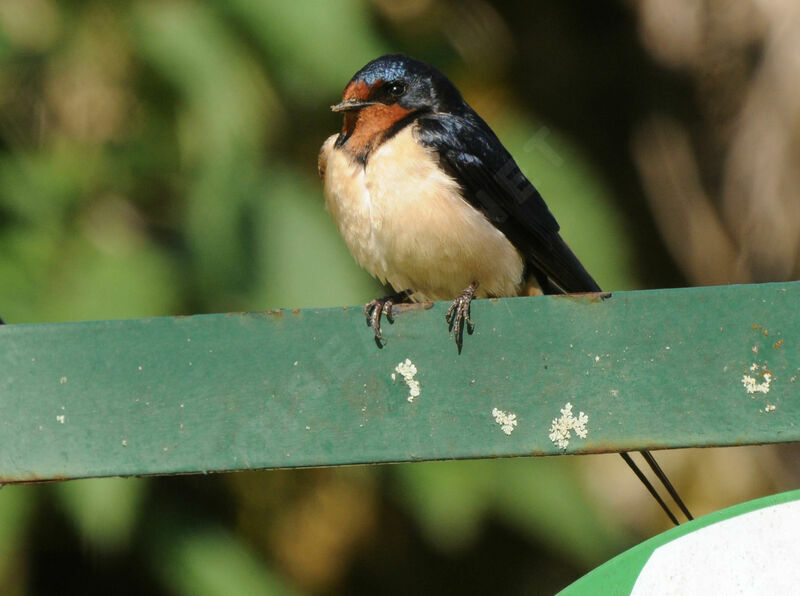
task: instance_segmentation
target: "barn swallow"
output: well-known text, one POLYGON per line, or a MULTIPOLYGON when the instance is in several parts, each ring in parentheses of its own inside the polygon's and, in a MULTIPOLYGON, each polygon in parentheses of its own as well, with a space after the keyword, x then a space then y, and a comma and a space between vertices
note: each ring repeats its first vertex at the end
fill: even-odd
POLYGON ((452 82, 436 68, 402 55, 386 55, 369 63, 354 75, 344 91, 342 101, 331 108, 345 116, 341 132, 326 139, 319 156, 319 170, 324 182, 326 205, 357 262, 374 276, 394 289, 395 294, 369 302, 364 309, 378 345, 382 347, 381 314, 391 319, 391 304, 401 301, 453 300, 446 319, 461 352, 464 330, 473 331, 469 307, 473 298, 514 296, 529 292, 532 284, 545 294, 601 292, 600 288, 559 235, 559 226, 538 191, 527 179, 490 127, 464 100, 452 82))
MULTIPOLYGON (((400 54, 381 56, 359 69, 344 89, 342 101, 330 108, 344 117, 342 131, 327 138, 320 151, 318 165, 323 182, 326 206, 357 263, 396 292, 365 304, 365 316, 379 348, 383 346, 381 315, 392 323, 392 305, 398 301, 453 300, 445 318, 461 353, 464 329, 470 335, 474 327, 469 311, 473 298, 515 296, 528 292, 531 283, 543 294, 602 292, 598 285, 559 234, 559 226, 543 199, 486 122, 467 104, 454 84, 437 68, 400 54)), ((627 454, 621 454, 676 524, 676 519, 627 454)), ((648 452, 643 454, 660 479, 663 474, 648 452)), ((683 506, 668 481, 664 482, 672 495, 683 506)))

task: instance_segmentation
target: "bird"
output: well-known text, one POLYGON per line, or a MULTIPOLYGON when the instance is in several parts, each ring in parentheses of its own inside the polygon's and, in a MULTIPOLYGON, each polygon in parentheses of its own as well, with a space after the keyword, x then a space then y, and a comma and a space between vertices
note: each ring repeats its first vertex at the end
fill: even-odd
POLYGON ((341 132, 330 136, 321 147, 318 165, 323 180, 327 208, 356 261, 370 273, 394 289, 394 293, 367 303, 366 314, 379 348, 384 342, 380 324, 382 314, 391 320, 391 305, 403 301, 453 300, 446 317, 460 353, 463 343, 463 332, 475 329, 469 312, 472 298, 515 296, 530 291, 530 281, 544 294, 598 292, 602 291, 558 233, 560 228, 541 196, 485 121, 466 103, 453 83, 437 68, 397 53, 376 58, 356 73, 345 88, 342 101, 330 109, 345 115, 341 132))
MULTIPOLYGON (((464 331, 472 335, 471 302, 477 298, 517 296, 523 294, 603 293, 598 285, 560 235, 560 227, 539 192, 527 178, 489 125, 472 109, 449 78, 436 67, 402 54, 389 54, 368 62, 346 84, 341 101, 330 108, 344 117, 341 131, 326 138, 320 150, 317 167, 323 182, 326 207, 357 263, 394 291, 365 305, 364 314, 379 349, 386 343, 381 328, 382 317, 393 323, 392 306, 401 302, 452 301, 444 318, 461 354, 464 331)), ((622 455, 658 501, 658 495, 627 454, 622 455)), ((663 473, 649 454, 644 458, 660 478, 663 473)))

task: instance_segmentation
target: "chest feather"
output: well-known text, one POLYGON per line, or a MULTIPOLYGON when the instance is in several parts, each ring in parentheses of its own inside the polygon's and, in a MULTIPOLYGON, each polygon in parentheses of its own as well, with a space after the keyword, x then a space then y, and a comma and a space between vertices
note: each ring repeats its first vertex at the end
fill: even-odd
POLYGON ((458 184, 440 168, 434 154, 417 143, 413 135, 413 126, 408 126, 373 151, 365 165, 350 159, 345 151, 333 149, 333 136, 323 146, 323 154, 327 153, 325 172, 326 205, 354 257, 369 272, 398 291, 412 289, 416 300, 438 300, 453 299, 474 280, 479 283, 478 294, 482 296, 502 296, 517 295, 521 284, 523 265, 520 255, 508 239, 479 212, 463 199, 458 184))

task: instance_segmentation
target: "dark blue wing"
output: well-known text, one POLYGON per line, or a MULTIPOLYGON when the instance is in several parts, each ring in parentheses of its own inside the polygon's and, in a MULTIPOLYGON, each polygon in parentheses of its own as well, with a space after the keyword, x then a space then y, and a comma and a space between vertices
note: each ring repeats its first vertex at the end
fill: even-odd
POLYGON ((471 111, 463 115, 431 114, 418 118, 415 132, 419 141, 436 152, 440 160, 440 165, 460 183, 465 200, 484 213, 489 220, 503 232, 522 254, 528 267, 537 277, 545 292, 595 292, 601 289, 559 235, 559 226, 540 194, 521 171, 514 160, 485 122, 471 111), (542 273, 552 284, 543 283, 542 273), (553 284, 559 287, 548 287, 553 284))

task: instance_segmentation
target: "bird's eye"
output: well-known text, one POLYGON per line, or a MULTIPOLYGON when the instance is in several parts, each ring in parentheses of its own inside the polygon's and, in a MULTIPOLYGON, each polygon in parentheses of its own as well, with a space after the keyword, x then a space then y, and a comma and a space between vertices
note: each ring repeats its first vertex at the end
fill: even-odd
POLYGON ((404 83, 398 82, 393 82, 389 84, 388 89, 389 94, 394 97, 399 97, 403 95, 406 91, 406 87, 404 83))

